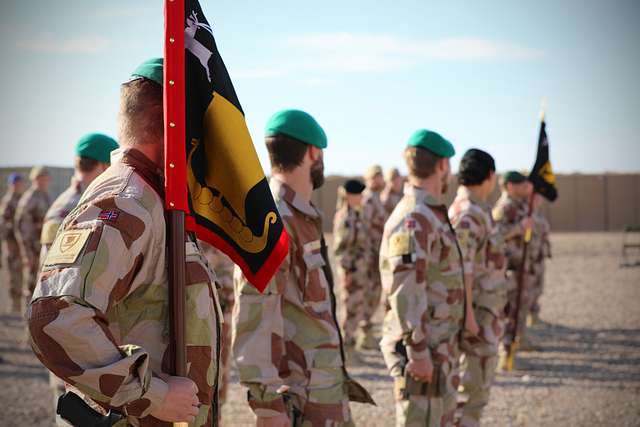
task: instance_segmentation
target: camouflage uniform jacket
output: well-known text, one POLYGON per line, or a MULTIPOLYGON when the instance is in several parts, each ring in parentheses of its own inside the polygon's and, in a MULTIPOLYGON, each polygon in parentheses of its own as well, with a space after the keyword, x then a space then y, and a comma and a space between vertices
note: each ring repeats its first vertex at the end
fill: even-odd
POLYGON ((387 214, 380 198, 380 192, 375 192, 367 188, 363 193, 363 197, 364 215, 368 222, 370 241, 370 248, 372 255, 372 260, 377 266, 377 261, 379 257, 379 251, 385 222, 387 218, 387 214))
POLYGON ((496 232, 489 205, 478 199, 464 186, 459 186, 457 195, 449 210, 449 216, 456 232, 463 256, 463 263, 464 273, 470 275, 474 278, 473 289, 473 302, 475 307, 481 307, 490 311, 496 316, 500 316, 506 302, 506 280, 505 273, 506 261, 503 252, 503 247, 500 237, 496 232))
POLYGON ((497 202, 493 210, 493 217, 496 223, 498 233, 504 240, 507 260, 509 269, 517 270, 522 262, 522 256, 524 240, 524 231, 521 225, 521 221, 528 215, 528 206, 526 200, 511 198, 505 190, 497 202))
POLYGON ((289 252, 276 274, 262 294, 246 281, 237 267, 235 273, 236 298, 233 315, 233 352, 241 383, 249 389, 249 404, 257 416, 272 416, 286 411, 286 405, 280 392, 284 388, 305 400, 307 407, 320 406, 324 400, 340 401, 346 383, 350 381, 345 370, 341 344, 341 338, 335 315, 335 301, 330 277, 326 277, 324 268, 328 262, 323 255, 322 221, 320 212, 311 204, 303 200, 288 185, 272 177, 270 186, 289 236, 289 252), (336 392, 339 396, 328 395, 336 392))
POLYGON ((41 236, 41 242, 43 249, 41 253, 41 261, 45 257, 50 246, 53 242, 60 226, 66 217, 78 204, 83 192, 82 184, 78 180, 72 179, 71 185, 62 193, 57 198, 46 213, 44 218, 41 236))
POLYGON ((539 274, 541 266, 545 259, 551 257, 551 249, 549 237, 550 227, 548 220, 545 217, 540 210, 535 210, 532 215, 533 223, 532 238, 528 249, 531 273, 534 274, 539 274))
POLYGON ((345 203, 336 213, 334 217, 333 245, 336 262, 347 271, 353 272, 359 269, 365 272, 368 267, 371 252, 369 248, 370 243, 368 227, 363 217, 363 213, 362 209, 355 209, 350 207, 345 203))
POLYGON ((21 195, 14 191, 10 191, 5 194, 0 202, 0 240, 15 240, 14 226, 15 227, 14 221, 16 209, 21 195))
MULTIPOLYGON (((46 367, 82 394, 92 404, 106 409, 115 408, 128 417, 115 425, 150 426, 171 426, 148 415, 161 404, 168 390, 163 374, 170 373, 168 291, 165 221, 162 194, 162 172, 140 152, 132 149, 120 149, 112 153, 111 166, 88 187, 76 208, 65 219, 44 263, 27 315, 33 350, 46 367)), ((216 416, 215 409, 218 372, 219 312, 213 274, 192 237, 185 237, 186 265, 186 332, 188 376, 197 384, 201 410, 192 426, 211 425, 216 416)))
POLYGON ((24 244, 37 249, 36 253, 39 253, 40 241, 44 217, 50 205, 50 200, 48 194, 32 186, 21 196, 16 209, 15 220, 15 225, 16 235, 24 244))
POLYGON ((381 346, 387 365, 394 376, 400 375, 403 362, 397 352, 398 344, 404 344, 408 357, 412 359, 430 358, 439 353, 453 353, 447 350, 440 351, 441 344, 447 346, 458 338, 463 325, 464 289, 461 257, 454 230, 450 224, 445 206, 422 189, 406 184, 404 196, 385 225, 380 254, 380 267, 384 291, 387 296, 390 309, 385 316, 381 346))
POLYGON ((402 199, 403 195, 402 191, 398 192, 394 192, 389 186, 381 193, 381 201, 385 209, 387 217, 391 214, 398 203, 402 199))

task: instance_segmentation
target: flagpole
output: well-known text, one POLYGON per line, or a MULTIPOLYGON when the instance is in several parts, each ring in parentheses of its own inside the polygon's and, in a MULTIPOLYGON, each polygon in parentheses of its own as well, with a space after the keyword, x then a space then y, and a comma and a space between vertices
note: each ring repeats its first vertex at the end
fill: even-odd
MULTIPOLYGON (((185 86, 184 31, 184 0, 164 0, 165 20, 164 65, 163 95, 164 107, 165 197, 167 232, 170 330, 170 352, 173 375, 187 378, 187 369, 185 333, 185 312, 186 298, 185 294, 186 270, 185 239, 185 213, 187 209, 186 170, 185 86)), ((174 422, 173 427, 188 427, 188 422, 174 422)))

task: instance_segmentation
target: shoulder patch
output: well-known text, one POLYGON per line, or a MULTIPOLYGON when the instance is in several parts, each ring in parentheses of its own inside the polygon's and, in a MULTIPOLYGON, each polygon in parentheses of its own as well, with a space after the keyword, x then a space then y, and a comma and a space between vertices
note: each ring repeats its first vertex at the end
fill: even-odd
POLYGON ((399 232, 390 236, 389 245, 389 256, 393 257, 405 255, 410 254, 410 241, 411 237, 409 233, 405 232, 399 232))
POLYGON ((91 229, 83 229, 81 230, 72 230, 66 231, 58 235, 52 245, 44 262, 44 265, 72 264, 76 262, 92 231, 91 229))

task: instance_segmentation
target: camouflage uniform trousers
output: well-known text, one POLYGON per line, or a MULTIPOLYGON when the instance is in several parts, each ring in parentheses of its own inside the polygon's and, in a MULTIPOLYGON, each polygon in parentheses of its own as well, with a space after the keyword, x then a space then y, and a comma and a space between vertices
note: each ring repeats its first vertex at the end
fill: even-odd
POLYGON ((477 322, 480 328, 480 335, 476 337, 465 335, 461 347, 463 353, 462 374, 462 381, 464 392, 467 396, 466 402, 462 404, 462 417, 459 424, 460 427, 474 427, 479 426, 483 409, 488 404, 490 396, 490 390, 494 380, 499 358, 498 352, 499 348, 499 343, 504 331, 504 316, 499 316, 487 309, 476 307, 474 311, 477 322))
POLYGON ((356 427, 350 412, 347 385, 346 383, 336 384, 336 387, 340 387, 344 390, 336 390, 332 393, 331 390, 309 390, 309 400, 305 400, 297 394, 287 394, 285 399, 287 407, 287 411, 290 418, 292 427, 356 427), (343 401, 337 402, 329 402, 329 396, 341 397, 343 401), (330 419, 328 416, 335 411, 343 412, 340 414, 333 414, 330 419), (313 403, 312 400, 318 401, 319 399, 325 403, 313 403), (313 396, 316 392, 320 396, 313 398, 313 396), (348 421, 335 421, 338 419, 346 420, 348 421))
POLYGON ((457 406, 457 390, 460 382, 459 367, 459 354, 458 336, 456 335, 449 340, 441 343, 431 352, 434 369, 432 382, 428 384, 417 381, 408 376, 395 378, 396 427, 454 427, 454 419, 457 406))
POLYGON ((355 347, 356 339, 355 333, 358 327, 364 320, 366 297, 366 290, 368 278, 367 272, 356 268, 351 270, 341 266, 338 269, 338 277, 340 289, 340 314, 341 322, 340 326, 343 333, 343 340, 345 347, 355 347))
POLYGON ((533 314, 537 315, 540 311, 540 307, 539 300, 544 290, 545 266, 543 261, 537 263, 534 267, 534 273, 532 276, 532 281, 530 289, 530 298, 529 311, 533 314))
MULTIPOLYGON (((518 274, 517 271, 509 270, 507 273, 507 304, 505 310, 505 315, 506 319, 505 326, 505 333, 503 339, 504 345, 510 345, 513 337, 515 327, 518 292, 517 279, 518 274)), ((526 332, 526 321, 531 301, 531 288, 534 278, 531 274, 525 274, 524 283, 522 289, 522 294, 521 298, 522 302, 518 315, 518 336, 523 339, 526 332)))
POLYGON ((18 235, 17 240, 20 250, 20 254, 22 265, 22 282, 21 291, 26 299, 25 304, 27 304, 30 300, 36 285, 40 268, 40 259, 41 245, 38 240, 32 240, 28 241, 18 235))
POLYGON ((9 292, 12 304, 11 309, 17 312, 21 311, 23 306, 22 301, 22 269, 19 245, 15 239, 11 238, 12 239, 6 239, 1 241, 2 261, 2 266, 5 271, 6 276, 8 280, 9 292))
POLYGON ((370 264, 366 284, 364 309, 363 318, 360 324, 361 330, 366 334, 370 333, 372 326, 372 319, 381 303, 382 289, 381 279, 379 267, 379 256, 374 256, 370 264))

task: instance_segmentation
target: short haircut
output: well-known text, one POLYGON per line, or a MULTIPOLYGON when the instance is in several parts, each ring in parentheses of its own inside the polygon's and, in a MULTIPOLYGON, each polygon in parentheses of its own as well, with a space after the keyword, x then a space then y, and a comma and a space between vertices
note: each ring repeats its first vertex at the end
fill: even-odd
POLYGON ((463 156, 461 160, 458 174, 459 184, 467 186, 480 185, 488 178, 492 172, 495 172, 495 162, 492 156, 488 153, 482 150, 476 149, 469 149, 463 156))
POLYGON ((83 156, 81 156, 76 158, 75 166, 80 172, 87 173, 94 171, 100 162, 95 159, 83 156))
POLYGON ((124 83, 121 87, 119 122, 119 140, 133 145, 151 143, 162 141, 164 133, 163 106, 163 91, 161 86, 151 80, 140 78, 124 83))
POLYGON ((309 146, 301 141, 283 134, 278 134, 264 138, 269 155, 271 164, 273 170, 281 172, 289 172, 301 165, 309 146))
POLYGON ((405 149, 404 153, 404 157, 408 167, 409 175, 422 179, 427 178, 435 173, 437 162, 443 158, 424 148, 410 146, 405 149))

